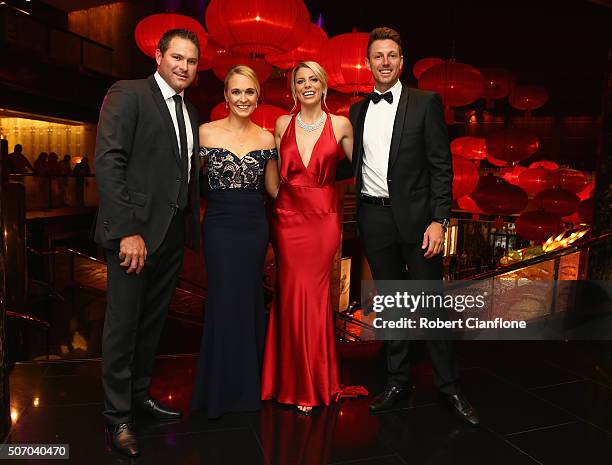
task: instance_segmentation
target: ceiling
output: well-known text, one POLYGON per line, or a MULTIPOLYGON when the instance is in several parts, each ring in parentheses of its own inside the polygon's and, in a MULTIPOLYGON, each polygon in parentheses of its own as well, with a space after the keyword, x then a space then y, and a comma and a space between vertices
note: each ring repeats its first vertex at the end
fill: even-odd
MULTIPOLYGON (((538 84, 546 87, 550 96, 546 109, 553 114, 577 115, 601 113, 601 102, 609 69, 608 55, 611 48, 612 0, 498 0, 430 0, 426 1, 394 0, 379 3, 372 0, 304 0, 314 22, 322 15, 324 29, 331 36, 353 30, 368 31, 377 26, 386 25, 397 29, 403 36, 405 68, 402 80, 415 85, 411 71, 412 65, 420 58, 431 56, 445 58, 454 57, 459 61, 479 67, 505 67, 514 73, 518 84, 538 84)), ((129 0, 155 12, 162 12, 170 9, 190 15, 203 22, 203 13, 208 0, 129 0)), ((67 12, 114 2, 106 0, 43 0, 48 4, 67 12)), ((246 6, 255 0, 243 0, 246 6)))

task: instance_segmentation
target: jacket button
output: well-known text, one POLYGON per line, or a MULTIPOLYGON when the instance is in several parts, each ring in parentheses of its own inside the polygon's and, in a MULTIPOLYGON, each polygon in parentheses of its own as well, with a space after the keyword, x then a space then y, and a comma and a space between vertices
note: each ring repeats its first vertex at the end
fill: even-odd
POLYGON ((181 178, 180 177, 176 177, 175 179, 177 183, 181 182, 181 178))

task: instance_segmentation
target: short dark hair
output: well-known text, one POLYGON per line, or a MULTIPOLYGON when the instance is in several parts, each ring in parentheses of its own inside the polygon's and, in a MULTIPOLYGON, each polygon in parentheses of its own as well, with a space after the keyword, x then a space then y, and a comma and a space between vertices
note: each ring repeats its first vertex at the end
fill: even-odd
POLYGON ((197 35, 193 31, 186 29, 170 29, 163 34, 159 40, 157 48, 161 51, 162 55, 166 52, 169 47, 171 40, 176 37, 191 41, 196 47, 198 51, 198 55, 200 55, 200 43, 197 35))
POLYGON ((369 58, 370 50, 371 46, 374 41, 381 40, 392 40, 398 44, 399 48, 400 55, 403 55, 402 50, 401 37, 399 33, 395 30, 391 28, 387 27, 379 27, 372 30, 369 36, 367 48, 367 58, 369 58))

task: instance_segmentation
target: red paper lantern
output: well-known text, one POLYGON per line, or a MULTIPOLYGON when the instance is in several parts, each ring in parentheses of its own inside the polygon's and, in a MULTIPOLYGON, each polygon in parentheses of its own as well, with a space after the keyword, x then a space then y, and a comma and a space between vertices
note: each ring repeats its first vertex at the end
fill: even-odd
POLYGON ((260 104, 258 108, 254 111, 252 119, 255 123, 273 134, 276 122, 276 121, 280 116, 288 114, 288 112, 282 108, 272 105, 260 104))
POLYGON ((209 36, 206 45, 203 50, 198 64, 198 71, 204 71, 212 69, 213 64, 218 54, 224 54, 228 52, 217 43, 209 36))
POLYGON ((211 111, 210 117, 210 121, 214 121, 217 120, 222 119, 228 116, 229 112, 229 110, 226 106, 225 102, 220 102, 213 107, 211 111))
POLYGON ((277 78, 266 81, 262 90, 262 101, 268 104, 274 105, 285 109, 289 111, 294 107, 294 103, 290 88, 288 88, 286 78, 277 78))
MULTIPOLYGON (((280 116, 287 114, 287 111, 274 105, 260 104, 255 110, 251 116, 251 120, 256 124, 267 130, 273 134, 276 121, 280 116)), ((211 112, 211 121, 213 121, 227 117, 230 111, 225 106, 225 102, 221 102, 214 106, 211 112)))
POLYGON ((540 160, 541 161, 536 161, 531 163, 528 168, 543 168, 547 170, 554 170, 559 168, 558 164, 552 161, 540 160))
POLYGON ((457 107, 467 105, 475 101, 483 95, 484 87, 484 81, 482 75, 479 70, 472 66, 450 60, 446 62, 432 67, 423 72, 418 81, 418 88, 429 90, 439 93, 445 107, 457 107))
POLYGON ((483 211, 475 202, 471 197, 472 196, 467 195, 467 196, 457 198, 457 203, 460 209, 469 212, 479 214, 485 213, 483 211))
POLYGON ((299 63, 303 61, 316 61, 321 47, 328 41, 328 37, 324 30, 315 24, 310 23, 308 27, 308 32, 304 41, 296 48, 286 53, 274 55, 267 55, 266 60, 272 65, 282 69, 290 69, 294 67, 299 63))
POLYGON ((587 185, 584 189, 577 193, 578 197, 582 200, 585 200, 591 197, 592 194, 595 186, 593 181, 587 184, 587 185))
POLYGON ((418 80, 425 71, 432 67, 436 65, 443 64, 445 60, 438 58, 433 57, 424 58, 419 60, 414 64, 413 69, 413 74, 418 80))
POLYGON ((529 168, 521 173, 519 176, 519 181, 518 185, 531 196, 533 196, 542 191, 553 187, 553 183, 546 177, 550 170, 543 168, 529 168))
POLYGON ((593 218, 593 214, 595 203, 595 199, 591 197, 585 200, 581 201, 578 210, 578 214, 580 218, 583 222, 588 224, 592 224, 593 218))
POLYGON ((478 206, 486 213, 494 215, 506 215, 517 214, 524 210, 528 202, 528 196, 522 189, 509 183, 502 178, 495 176, 485 176, 480 178, 478 186, 471 196, 478 206))
POLYGON ((476 137, 464 136, 465 137, 460 137, 453 140, 450 145, 451 153, 454 155, 459 155, 471 160, 480 160, 485 159, 487 155, 486 146, 486 140, 480 137, 476 137))
POLYGON ((501 177, 511 184, 516 185, 526 190, 520 185, 519 180, 519 176, 528 169, 524 167, 519 165, 511 167, 503 168, 501 172, 501 177))
POLYGON ((264 83, 270 76, 272 72, 272 66, 262 58, 255 58, 246 54, 231 53, 224 49, 220 49, 217 53, 214 59, 212 69, 216 77, 223 81, 229 69, 237 65, 246 65, 252 68, 257 75, 260 84, 264 83))
POLYGON ((370 71, 366 68, 365 63, 369 34, 356 32, 337 35, 330 39, 320 52, 320 63, 328 73, 328 87, 343 93, 367 93, 373 90, 373 79, 370 71))
POLYGON ((356 103, 364 99, 360 96, 350 96, 348 102, 344 104, 337 108, 337 109, 334 113, 338 115, 344 116, 348 118, 349 117, 350 107, 356 103))
POLYGON ((548 99, 548 93, 544 87, 532 85, 516 86, 509 95, 509 102, 512 107, 521 110, 525 110, 529 113, 532 110, 542 107, 548 99))
POLYGON ((508 96, 514 86, 514 77, 508 70, 501 68, 485 68, 481 70, 484 81, 484 88, 483 97, 488 101, 500 99, 508 96))
POLYGON ((563 188, 575 193, 582 191, 587 185, 588 181, 585 175, 580 171, 572 169, 563 168, 548 172, 547 177, 553 185, 555 187, 563 188))
POLYGON ((564 226, 559 216, 541 211, 532 211, 521 214, 516 223, 516 230, 518 235, 528 240, 539 242, 543 242, 553 235, 557 235, 564 230, 564 226))
POLYGON ((580 200, 574 193, 564 189, 556 188, 551 189, 546 189, 538 193, 534 198, 534 202, 538 208, 544 211, 561 217, 569 215, 577 211, 579 206, 580 200))
POLYGON ((565 223, 571 223, 575 225, 579 224, 583 222, 579 216, 578 212, 576 212, 571 215, 563 217, 562 220, 565 223))
POLYGON ((499 167, 504 167, 508 165, 508 162, 492 157, 488 152, 486 158, 488 162, 494 166, 499 167))
POLYGON ((455 155, 452 157, 453 171, 453 182, 452 184, 453 198, 459 198, 471 194, 476 188, 479 178, 478 170, 469 160, 459 155, 455 155))
POLYGON ((536 153, 539 143, 537 137, 531 135, 527 133, 514 129, 501 130, 490 135, 486 139, 486 149, 489 154, 496 159, 503 160, 510 163, 515 163, 527 158, 536 153))
POLYGON ((200 51, 202 56, 206 46, 208 37, 202 25, 194 19, 188 16, 177 14, 166 13, 162 14, 156 14, 148 16, 141 20, 137 25, 134 32, 135 40, 138 47, 144 54, 155 59, 155 54, 160 38, 166 31, 177 28, 188 29, 196 34, 200 43, 200 51))
POLYGON ((254 53, 264 55, 270 55, 289 52, 304 42, 309 32, 310 16, 308 11, 302 0, 269 0, 263 1, 241 0, 211 0, 206 11, 206 25, 207 29, 215 41, 233 52, 240 53, 254 53))
POLYGON ((326 105, 331 113, 338 114, 338 109, 344 106, 350 105, 351 97, 350 95, 333 91, 327 93, 326 100, 326 105))

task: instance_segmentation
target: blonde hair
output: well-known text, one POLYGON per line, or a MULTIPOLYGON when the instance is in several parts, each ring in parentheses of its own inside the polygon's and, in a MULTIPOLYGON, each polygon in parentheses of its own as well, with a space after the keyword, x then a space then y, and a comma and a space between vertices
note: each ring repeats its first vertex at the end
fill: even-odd
POLYGON ((228 83, 230 79, 233 75, 240 75, 245 77, 253 81, 255 89, 257 93, 257 97, 259 98, 261 91, 260 85, 258 79, 256 72, 250 67, 246 65, 236 65, 228 70, 224 80, 224 90, 227 91, 228 89, 228 83))
POLYGON ((326 99, 328 88, 328 80, 327 73, 321 65, 314 61, 305 61, 299 63, 293 68, 291 78, 291 91, 294 102, 294 106, 290 112, 294 112, 298 106, 298 102, 295 79, 296 79, 296 75, 299 69, 306 68, 310 69, 321 84, 323 93, 322 106, 327 109, 326 99))

